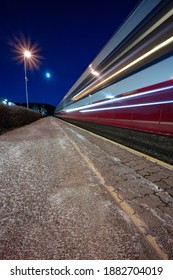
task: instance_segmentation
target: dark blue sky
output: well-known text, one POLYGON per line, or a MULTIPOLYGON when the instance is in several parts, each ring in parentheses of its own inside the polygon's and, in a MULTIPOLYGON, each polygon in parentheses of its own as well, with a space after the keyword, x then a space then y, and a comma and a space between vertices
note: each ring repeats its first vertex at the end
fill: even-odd
POLYGON ((44 58, 39 70, 28 70, 28 88, 29 102, 40 102, 56 105, 60 102, 63 97, 83 72, 116 30, 140 0, 109 0, 103 1, 93 0, 81 1, 71 0, 55 1, 51 0, 33 1, 1 0, 0 5, 0 96, 7 98, 11 101, 16 102, 25 102, 24 65, 16 63, 13 59, 13 54, 8 42, 13 40, 14 36, 18 37, 22 33, 26 38, 30 37, 32 43, 37 42, 41 49, 40 53, 44 58), (45 76, 46 71, 51 72, 51 78, 47 80, 45 76))

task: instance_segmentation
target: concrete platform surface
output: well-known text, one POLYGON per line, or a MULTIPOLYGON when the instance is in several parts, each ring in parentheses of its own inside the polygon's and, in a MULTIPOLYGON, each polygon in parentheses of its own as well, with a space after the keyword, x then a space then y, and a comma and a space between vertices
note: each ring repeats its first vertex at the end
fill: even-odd
POLYGON ((53 117, 42 119, 31 124, 14 130, 0 136, 0 259, 147 259, 171 259, 173 255, 173 167, 154 160, 143 155, 132 151, 105 139, 53 117))

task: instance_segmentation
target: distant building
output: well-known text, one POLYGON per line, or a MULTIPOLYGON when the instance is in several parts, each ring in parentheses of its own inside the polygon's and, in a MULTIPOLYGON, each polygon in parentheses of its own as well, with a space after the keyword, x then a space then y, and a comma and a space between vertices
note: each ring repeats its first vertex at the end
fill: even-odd
POLYGON ((13 106, 17 104, 14 103, 9 101, 5 98, 4 97, 0 97, 0 104, 8 105, 9 106, 13 106))

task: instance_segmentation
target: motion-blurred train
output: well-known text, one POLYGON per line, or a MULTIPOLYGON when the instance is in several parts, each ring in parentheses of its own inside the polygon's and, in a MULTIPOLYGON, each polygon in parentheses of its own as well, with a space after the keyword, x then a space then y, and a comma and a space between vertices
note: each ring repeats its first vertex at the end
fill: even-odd
POLYGON ((144 0, 139 3, 126 20, 113 35, 112 37, 95 58, 64 97, 60 104, 56 108, 54 115, 70 122, 88 124, 103 124, 104 126, 118 127, 133 130, 143 131, 151 133, 173 136, 173 0, 144 0))

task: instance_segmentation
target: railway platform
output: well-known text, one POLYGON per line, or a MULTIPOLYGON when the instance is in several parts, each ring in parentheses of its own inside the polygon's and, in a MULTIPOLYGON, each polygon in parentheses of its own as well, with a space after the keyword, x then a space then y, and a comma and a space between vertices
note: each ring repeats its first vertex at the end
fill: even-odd
POLYGON ((50 117, 42 119, 31 124, 14 130, 0 136, 1 157, 0 162, 1 175, 0 190, 1 194, 0 207, 0 259, 173 259, 173 166, 167 164, 101 137, 85 130, 56 118, 50 117))

